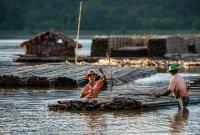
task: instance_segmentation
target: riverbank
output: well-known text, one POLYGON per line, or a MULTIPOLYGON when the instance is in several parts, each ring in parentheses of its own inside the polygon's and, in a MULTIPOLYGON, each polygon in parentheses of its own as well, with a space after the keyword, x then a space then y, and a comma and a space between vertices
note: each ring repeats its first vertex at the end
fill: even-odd
MULTIPOLYGON (((80 38, 85 39, 87 39, 92 37, 96 35, 149 35, 147 34, 154 35, 154 34, 161 35, 188 35, 199 34, 200 32, 200 31, 196 30, 138 30, 134 31, 130 30, 122 31, 112 30, 107 31, 91 30, 81 30, 80 37, 80 38)), ((38 33, 42 32, 40 31, 45 31, 46 29, 44 30, 37 30, 33 31, 23 30, 14 30, 8 31, 4 30, 0 30, 0 39, 28 39, 32 37, 38 33)), ((77 31, 72 30, 64 31, 59 30, 59 31, 72 38, 75 38, 76 36, 77 31)))

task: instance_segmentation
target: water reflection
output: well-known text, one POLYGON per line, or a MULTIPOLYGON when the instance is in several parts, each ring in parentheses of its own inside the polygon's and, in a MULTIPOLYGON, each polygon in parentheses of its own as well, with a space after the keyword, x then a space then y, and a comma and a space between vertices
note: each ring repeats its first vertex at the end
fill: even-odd
POLYGON ((86 127, 87 134, 103 133, 103 131, 106 131, 106 121, 104 116, 103 118, 103 114, 99 112, 91 111, 93 112, 89 112, 83 113, 86 117, 83 119, 85 119, 86 127))
POLYGON ((171 121, 170 128, 170 133, 180 133, 185 132, 184 129, 186 128, 184 128, 188 121, 189 112, 187 108, 183 109, 179 109, 179 110, 174 116, 173 120, 171 121))
MULTIPOLYGON (((65 87, 61 88, 26 88, 28 87, 20 88, 0 88, 0 134, 70 134, 165 134, 169 133, 174 134, 199 134, 200 119, 197 118, 200 116, 199 111, 199 106, 189 106, 190 112, 190 118, 189 116, 189 112, 185 111, 181 112, 182 111, 177 112, 177 107, 161 108, 157 110, 153 109, 133 111, 134 110, 127 111, 123 110, 119 111, 106 112, 96 111, 84 111, 57 113, 48 111, 47 105, 54 103, 58 100, 69 99, 75 99, 79 98, 80 90, 74 90, 70 88, 65 87)), ((144 87, 140 87, 141 90, 146 90, 143 88, 150 87, 159 86, 161 79, 164 83, 168 74, 157 74, 148 78, 139 79, 136 84, 144 87)), ((187 78, 198 75, 199 74, 185 74, 184 72, 183 76, 187 78)), ((110 94, 110 91, 103 91, 102 96, 110 94)))
MULTIPOLYGON (((142 118, 144 114, 144 112, 142 111, 136 110, 138 111, 130 110, 117 110, 115 111, 80 111, 73 111, 70 113, 81 115, 81 116, 83 119, 84 126, 82 130, 83 130, 84 134, 90 134, 88 135, 99 134, 103 134, 107 133, 111 134, 122 133, 126 133, 126 129, 130 131, 130 130, 134 130, 134 132, 139 132, 139 128, 141 128, 144 121, 143 120, 140 122, 136 120, 141 116, 142 118), (136 125, 134 124, 137 123, 136 125)), ((150 109, 149 112, 151 113, 150 109)))

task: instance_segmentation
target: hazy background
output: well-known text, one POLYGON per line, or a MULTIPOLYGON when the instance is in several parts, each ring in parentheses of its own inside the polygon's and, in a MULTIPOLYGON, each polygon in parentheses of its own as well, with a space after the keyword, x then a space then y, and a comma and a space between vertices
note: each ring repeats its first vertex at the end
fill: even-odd
MULTIPOLYGON (((81 27, 81 34, 121 34, 144 33, 151 33, 155 32, 160 33, 181 33, 196 32, 200 30, 200 0, 83 0, 83 7, 81 27)), ((59 31, 63 32, 67 34, 75 34, 77 27, 77 18, 79 10, 79 0, 17 0, 0 0, 0 38, 7 37, 23 35, 33 35, 39 32, 54 28, 59 31)))

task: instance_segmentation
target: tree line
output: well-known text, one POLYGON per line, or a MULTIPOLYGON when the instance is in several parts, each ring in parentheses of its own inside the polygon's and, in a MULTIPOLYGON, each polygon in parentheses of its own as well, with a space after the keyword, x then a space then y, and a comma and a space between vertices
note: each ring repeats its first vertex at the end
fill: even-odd
MULTIPOLYGON (((200 0, 83 0, 83 10, 82 15, 81 30, 86 31, 122 31, 120 32, 143 30, 200 30, 200 0)), ((79 9, 79 0, 0 0, 0 30, 3 31, 27 31, 31 32, 47 30, 47 29, 54 28, 60 31, 75 31, 77 28, 77 21, 79 9)))

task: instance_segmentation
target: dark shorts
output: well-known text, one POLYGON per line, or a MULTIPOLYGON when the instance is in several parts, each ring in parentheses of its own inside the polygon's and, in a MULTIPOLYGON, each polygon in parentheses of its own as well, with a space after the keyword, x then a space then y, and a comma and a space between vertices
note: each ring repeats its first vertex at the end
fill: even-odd
POLYGON ((183 96, 182 99, 184 109, 186 106, 187 108, 187 104, 188 105, 190 100, 189 96, 183 96))

